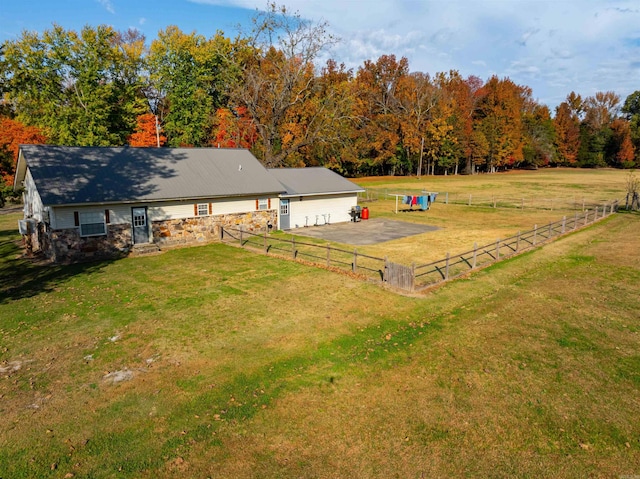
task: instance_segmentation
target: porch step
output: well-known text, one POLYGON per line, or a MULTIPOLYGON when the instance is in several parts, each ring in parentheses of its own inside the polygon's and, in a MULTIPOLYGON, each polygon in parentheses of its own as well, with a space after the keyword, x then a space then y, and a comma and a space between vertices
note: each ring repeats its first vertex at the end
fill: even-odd
POLYGON ((139 256, 157 254, 161 252, 160 248, 154 243, 149 243, 147 244, 138 244, 134 245, 132 249, 130 254, 133 256, 139 256))

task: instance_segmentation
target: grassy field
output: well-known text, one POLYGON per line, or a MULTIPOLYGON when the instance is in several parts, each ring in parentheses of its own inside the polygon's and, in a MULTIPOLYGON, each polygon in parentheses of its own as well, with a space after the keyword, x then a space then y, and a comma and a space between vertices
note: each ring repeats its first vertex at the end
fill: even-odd
POLYGON ((357 183, 366 188, 385 189, 402 194, 405 189, 436 191, 465 197, 471 194, 476 195, 533 199, 541 197, 554 198, 573 198, 580 200, 601 201, 624 197, 626 180, 630 172, 625 170, 603 169, 591 170, 587 169, 551 168, 532 171, 516 170, 504 173, 492 174, 445 176, 424 176, 419 179, 402 177, 373 177, 357 179, 357 183))
MULTIPOLYGON (((535 225, 541 226, 567 218, 573 218, 576 213, 582 214, 582 198, 589 204, 609 202, 618 199, 624 204, 626 179, 630 173, 619 170, 546 169, 537 171, 520 171, 490 175, 423 177, 419 180, 415 178, 379 177, 356 179, 359 185, 376 191, 392 193, 417 192, 423 189, 442 192, 429 211, 416 211, 395 213, 396 199, 382 199, 360 203, 370 209, 371 218, 383 218, 437 226, 439 230, 371 246, 358 246, 358 251, 364 254, 380 257, 386 256, 392 261, 408 265, 413 262, 420 264, 442 259, 448 252, 453 255, 471 250, 474 244, 483 245, 533 229, 535 225), (551 209, 549 204, 536 204, 545 208, 494 208, 490 206, 470 206, 463 204, 445 204, 444 192, 450 192, 450 198, 468 198, 469 194, 475 197, 489 199, 493 196, 504 198, 526 198, 526 204, 531 204, 531 198, 544 198, 565 199, 564 206, 551 209), (581 207, 577 210, 573 208, 574 201, 581 207)), ((339 247, 354 249, 351 245, 335 244, 339 247)))
POLYGON ((0 216, 0 478, 79 477, 86 478, 195 477, 355 477, 615 477, 640 475, 640 293, 640 215, 619 214, 537 250, 501 263, 421 297, 406 298, 349 277, 219 244, 170 251, 158 256, 70 266, 43 266, 20 257, 15 215, 0 216))

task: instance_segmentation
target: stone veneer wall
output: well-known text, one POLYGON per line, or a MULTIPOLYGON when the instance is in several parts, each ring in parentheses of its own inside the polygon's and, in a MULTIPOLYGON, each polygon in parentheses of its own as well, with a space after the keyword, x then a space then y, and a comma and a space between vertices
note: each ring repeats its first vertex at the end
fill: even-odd
POLYGON ((127 224, 110 225, 110 223, 107 227, 107 236, 81 237, 78 228, 55 230, 50 231, 50 252, 44 252, 56 262, 72 262, 99 259, 116 258, 126 256, 132 248, 131 226, 127 224))
POLYGON ((23 243, 29 256, 35 253, 43 253, 46 255, 50 247, 48 225, 42 222, 38 222, 35 230, 30 233, 23 235, 23 243))
POLYGON ((152 221, 152 228, 153 242, 161 247, 211 242, 219 239, 220 227, 237 227, 241 225, 248 231, 257 231, 264 230, 270 224, 276 226, 276 210, 265 210, 246 213, 219 215, 157 221, 152 221))
MULTIPOLYGON (((158 221, 152 221, 152 242, 161 247, 167 247, 211 242, 219 239, 220 227, 237 227, 241 225, 248 231, 262 231, 270 224, 276 226, 276 209, 238 214, 230 214, 158 221)), ((131 224, 108 224, 106 236, 81 237, 78 228, 55 230, 42 230, 46 232, 38 242, 39 246, 47 245, 47 249, 41 248, 46 256, 57 262, 73 262, 97 259, 115 258, 126 256, 133 248, 131 224)))

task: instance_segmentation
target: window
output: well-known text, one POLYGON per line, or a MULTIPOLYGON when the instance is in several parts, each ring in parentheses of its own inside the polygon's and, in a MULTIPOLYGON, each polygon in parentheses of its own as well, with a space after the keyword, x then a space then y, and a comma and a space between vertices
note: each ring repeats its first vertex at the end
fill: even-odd
POLYGON ((133 215, 133 226, 136 227, 142 227, 146 226, 146 216, 144 208, 142 208, 138 209, 134 208, 133 215))
POLYGON ((289 213, 289 200, 281 200, 280 203, 280 214, 283 215, 288 215, 289 213))
POLYGON ((269 209, 269 205, 270 201, 267 199, 259 199, 258 202, 258 210, 265 210, 269 209))
POLYGON ((95 236, 106 235, 106 231, 105 216, 103 212, 81 212, 79 215, 80 236, 95 236))
POLYGON ((203 203, 201 204, 197 204, 197 216, 205 216, 209 214, 209 207, 208 203, 203 203))

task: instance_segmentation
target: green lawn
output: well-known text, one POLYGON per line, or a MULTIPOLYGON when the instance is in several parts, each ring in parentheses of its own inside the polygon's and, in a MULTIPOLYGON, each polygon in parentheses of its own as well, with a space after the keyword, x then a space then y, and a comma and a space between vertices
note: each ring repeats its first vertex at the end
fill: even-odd
POLYGON ((640 384, 640 216, 622 213, 577 233, 419 297, 407 298, 346 276, 218 244, 170 251, 158 256, 70 266, 44 266, 20 257, 15 215, 0 216, 0 478, 39 477, 232 477, 614 477, 640 474, 640 423, 638 419, 640 384))

